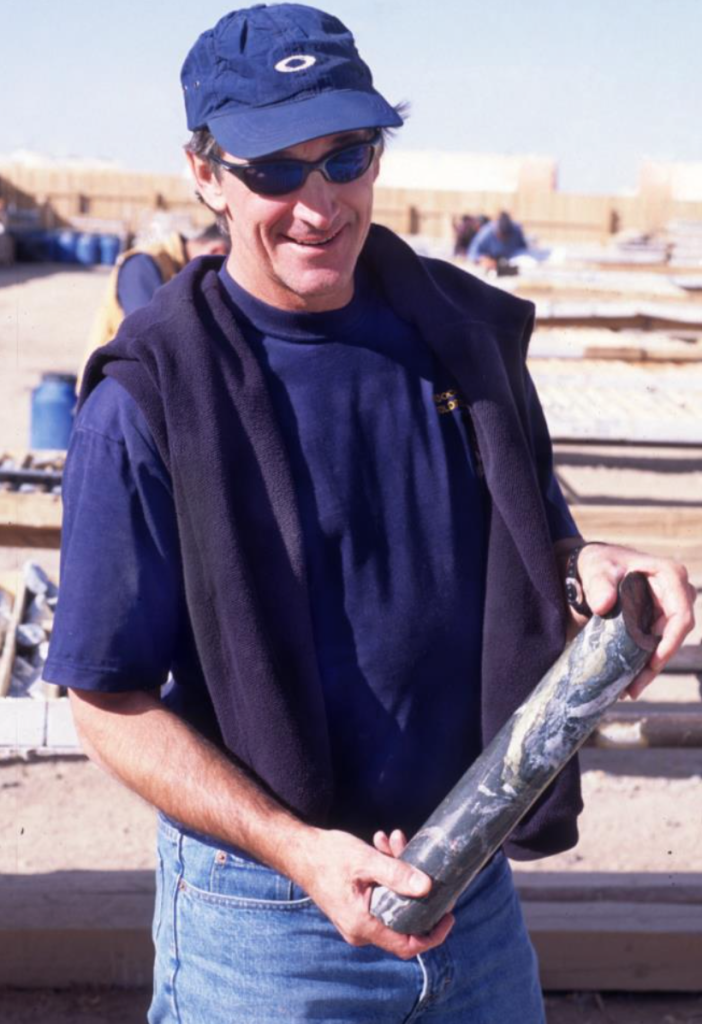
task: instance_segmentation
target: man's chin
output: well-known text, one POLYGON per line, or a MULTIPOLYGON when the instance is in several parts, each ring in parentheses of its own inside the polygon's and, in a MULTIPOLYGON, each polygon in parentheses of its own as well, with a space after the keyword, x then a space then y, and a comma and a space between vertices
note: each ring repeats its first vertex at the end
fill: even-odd
POLYGON ((309 271, 285 282, 285 287, 289 294, 290 307, 311 312, 323 312, 341 308, 349 303, 353 296, 353 275, 346 272, 342 274, 337 271, 329 269, 323 270, 319 269, 313 272, 309 271))

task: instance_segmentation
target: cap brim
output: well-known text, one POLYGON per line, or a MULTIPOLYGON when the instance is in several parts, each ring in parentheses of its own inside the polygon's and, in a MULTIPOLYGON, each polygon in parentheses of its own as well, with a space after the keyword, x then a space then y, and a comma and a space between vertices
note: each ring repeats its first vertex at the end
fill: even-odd
POLYGON ((376 92, 334 91, 275 106, 230 110, 209 119, 208 128, 224 151, 242 159, 256 159, 322 136, 366 128, 399 127, 403 124, 402 117, 376 92))

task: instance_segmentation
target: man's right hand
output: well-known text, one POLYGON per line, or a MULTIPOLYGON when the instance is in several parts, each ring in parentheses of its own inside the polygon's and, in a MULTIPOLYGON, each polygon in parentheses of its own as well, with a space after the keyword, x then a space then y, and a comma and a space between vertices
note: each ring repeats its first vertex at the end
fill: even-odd
POLYGON ((313 830, 309 847, 310 852, 301 871, 296 873, 300 883, 316 904, 329 918, 346 941, 353 946, 375 945, 403 959, 409 959, 441 944, 446 938, 454 923, 453 914, 446 914, 427 935, 409 936, 397 933, 383 924, 370 913, 370 897, 374 886, 383 885, 401 895, 417 897, 425 896, 431 888, 431 878, 407 863, 397 859, 397 855, 389 844, 386 852, 380 852, 352 835, 339 831, 313 830))
POLYGON ((112 694, 71 691, 76 726, 88 754, 145 799, 187 827, 250 851, 253 856, 298 882, 351 945, 374 944, 406 960, 443 942, 454 922, 451 914, 442 919, 427 936, 405 936, 394 932, 371 915, 369 907, 372 888, 381 884, 403 895, 423 896, 431 889, 430 878, 397 858, 403 846, 396 841, 376 849, 342 831, 326 831, 308 826, 288 812, 223 753, 162 705, 156 695, 140 691, 112 694))

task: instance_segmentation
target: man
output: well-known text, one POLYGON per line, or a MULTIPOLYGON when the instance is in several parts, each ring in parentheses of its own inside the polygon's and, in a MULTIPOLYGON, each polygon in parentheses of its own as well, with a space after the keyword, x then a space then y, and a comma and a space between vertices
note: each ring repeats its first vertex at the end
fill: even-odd
POLYGON ((106 293, 94 320, 79 376, 81 382, 87 360, 96 349, 114 338, 124 317, 149 302, 158 288, 169 281, 193 259, 203 255, 226 255, 228 248, 226 241, 216 224, 211 224, 187 238, 179 232, 172 232, 162 239, 130 249, 120 255, 109 280, 106 293))
MULTIPOLYGON (((116 340, 90 360, 66 475, 62 590, 46 677, 71 687, 75 718, 89 754, 161 810, 154 938, 157 958, 150 1023, 324 1021, 541 1022, 543 1015, 536 967, 504 854, 498 853, 429 936, 400 936, 369 913, 370 890, 377 883, 416 897, 429 891, 431 880, 397 858, 405 843, 542 674, 563 646, 568 617, 562 584, 568 552, 580 542, 552 474, 549 436, 523 361, 533 308, 439 261, 420 259, 388 231, 370 226, 373 188, 386 129, 400 127, 401 117, 376 91, 349 33, 337 19, 305 6, 284 4, 233 12, 197 40, 183 68, 191 166, 203 201, 230 226, 231 256, 191 265, 126 322, 116 340)), ((628 568, 646 571, 659 601, 662 641, 642 688, 691 626, 691 594, 682 568, 619 548, 591 545, 569 560, 594 611, 612 606, 617 581, 628 568)), ((580 802, 576 765, 570 767, 515 832, 508 850, 518 857, 538 856, 573 845, 580 802)))
POLYGON ((466 257, 470 244, 483 225, 489 220, 481 215, 477 216, 467 214, 452 218, 452 225, 454 236, 454 248, 453 253, 454 257, 466 257))
POLYGON ((468 259, 491 269, 495 269, 519 255, 528 252, 528 245, 521 226, 514 221, 506 211, 502 211, 496 219, 485 224, 475 235, 468 249, 468 259))

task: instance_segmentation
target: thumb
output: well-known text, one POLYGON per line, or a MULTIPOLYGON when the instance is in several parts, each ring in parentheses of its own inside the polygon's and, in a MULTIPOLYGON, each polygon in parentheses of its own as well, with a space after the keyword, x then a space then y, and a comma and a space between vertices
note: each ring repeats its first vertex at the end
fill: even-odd
POLYGON ((373 863, 373 877, 376 883, 384 886, 401 895, 419 897, 427 895, 431 888, 432 880, 428 875, 404 861, 378 853, 373 863))
POLYGON ((618 584, 624 573, 606 574, 600 571, 584 584, 584 594, 590 608, 595 614, 602 615, 610 611, 616 603, 618 591, 618 584))

